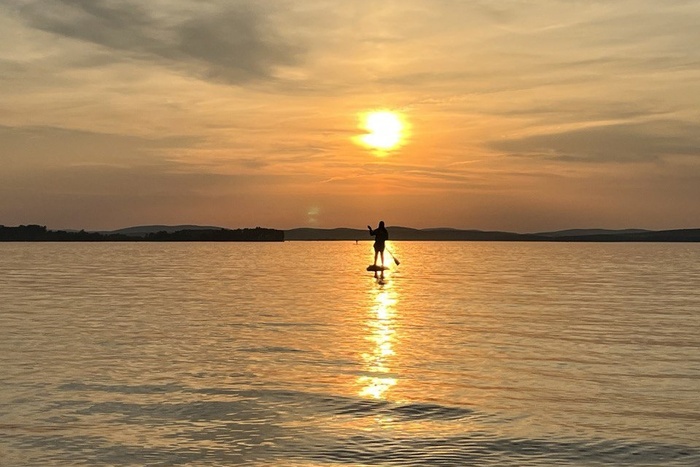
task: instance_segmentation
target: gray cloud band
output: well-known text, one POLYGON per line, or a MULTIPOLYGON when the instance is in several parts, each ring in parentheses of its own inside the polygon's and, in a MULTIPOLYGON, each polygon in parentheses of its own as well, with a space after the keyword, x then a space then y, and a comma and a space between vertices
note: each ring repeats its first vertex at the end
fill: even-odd
POLYGON ((108 2, 100 0, 42 0, 23 3, 18 10, 25 22, 35 28, 65 37, 108 48, 132 59, 152 61, 204 79, 236 85, 258 80, 272 80, 275 67, 298 63, 302 49, 284 42, 270 25, 265 11, 253 2, 228 2, 220 8, 200 7, 182 11, 156 12, 139 2, 108 2))
POLYGON ((700 147, 699 128, 695 125, 678 122, 657 121, 641 124, 621 124, 590 127, 571 131, 530 136, 524 138, 493 142, 490 146, 494 149, 517 155, 537 156, 565 162, 640 162, 656 160, 670 155, 700 156, 700 147))

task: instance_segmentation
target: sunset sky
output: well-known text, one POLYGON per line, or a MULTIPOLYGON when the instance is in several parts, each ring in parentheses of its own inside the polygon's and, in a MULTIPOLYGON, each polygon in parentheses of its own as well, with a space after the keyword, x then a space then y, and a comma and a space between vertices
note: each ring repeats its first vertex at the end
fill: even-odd
POLYGON ((526 232, 585 227, 666 229, 700 227, 700 1, 658 0, 609 1, 309 0, 156 0, 142 1, 70 0, 0 0, 0 225, 37 223, 52 228, 112 229, 143 224, 199 224, 229 227, 364 227, 384 219, 389 226, 445 227, 526 232), (398 117, 404 125, 397 146, 382 150, 363 145, 362 117, 380 109, 398 117))

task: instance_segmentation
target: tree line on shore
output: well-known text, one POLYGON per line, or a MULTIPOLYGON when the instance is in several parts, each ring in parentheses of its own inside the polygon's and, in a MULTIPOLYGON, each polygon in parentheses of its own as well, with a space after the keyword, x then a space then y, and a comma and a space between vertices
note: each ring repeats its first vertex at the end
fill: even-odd
MULTIPOLYGON (((99 232, 52 230, 40 225, 22 225, 15 227, 0 226, 0 242, 180 242, 233 242, 332 241, 355 241, 370 240, 366 230, 345 228, 328 229, 302 228, 287 230, 280 230, 257 227, 252 229, 228 229, 216 227, 181 226, 153 226, 137 227, 111 232, 99 232)), ((544 233, 524 234, 505 232, 450 229, 415 229, 403 227, 389 227, 391 240, 406 241, 473 241, 584 242, 700 242, 700 229, 683 229, 659 231, 650 231, 629 229, 620 231, 595 229, 589 230, 574 230, 544 233)))
POLYGON ((250 241, 268 242, 284 241, 284 231, 257 227, 253 229, 217 229, 183 230, 172 232, 163 231, 148 233, 144 235, 129 235, 118 233, 110 233, 88 232, 84 230, 77 231, 49 230, 45 226, 37 225, 22 225, 15 227, 0 226, 0 241, 31 242, 161 242, 169 241, 179 242, 194 242, 198 241, 217 242, 250 241))

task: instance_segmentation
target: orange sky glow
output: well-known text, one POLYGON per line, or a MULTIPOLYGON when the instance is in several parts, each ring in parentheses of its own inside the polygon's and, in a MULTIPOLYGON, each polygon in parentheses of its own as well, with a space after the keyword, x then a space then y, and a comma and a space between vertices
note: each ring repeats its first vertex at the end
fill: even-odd
POLYGON ((531 232, 571 228, 638 228, 661 229, 697 227, 700 213, 700 54, 700 4, 682 0, 483 2, 409 0, 380 2, 330 0, 109 2, 100 0, 8 0, 0 4, 0 225, 37 223, 54 228, 114 229, 139 224, 203 224, 234 228, 260 226, 285 229, 304 226, 363 228, 382 219, 389 225, 466 228, 531 232))

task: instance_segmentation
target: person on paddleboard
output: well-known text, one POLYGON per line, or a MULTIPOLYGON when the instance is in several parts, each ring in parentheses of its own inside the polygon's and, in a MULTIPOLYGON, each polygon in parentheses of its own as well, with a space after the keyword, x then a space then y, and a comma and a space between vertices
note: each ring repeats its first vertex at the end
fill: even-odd
POLYGON ((368 224, 369 234, 375 237, 374 250, 375 250, 374 261, 374 266, 376 266, 378 255, 382 254, 381 255, 381 264, 384 268, 384 258, 385 242, 388 240, 389 236, 387 229, 385 227, 384 221, 380 221, 378 227, 373 230, 368 224))

